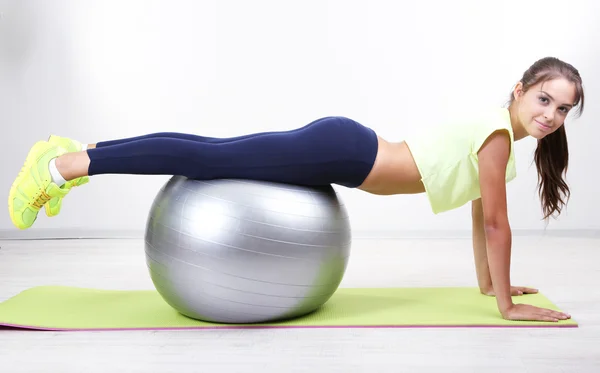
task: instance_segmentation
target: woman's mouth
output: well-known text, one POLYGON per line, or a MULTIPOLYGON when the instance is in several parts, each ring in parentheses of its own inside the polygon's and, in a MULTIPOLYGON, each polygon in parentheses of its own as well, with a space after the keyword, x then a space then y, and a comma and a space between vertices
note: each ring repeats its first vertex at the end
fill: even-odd
POLYGON ((540 122, 536 120, 535 121, 542 130, 547 130, 551 129, 551 127, 540 122))

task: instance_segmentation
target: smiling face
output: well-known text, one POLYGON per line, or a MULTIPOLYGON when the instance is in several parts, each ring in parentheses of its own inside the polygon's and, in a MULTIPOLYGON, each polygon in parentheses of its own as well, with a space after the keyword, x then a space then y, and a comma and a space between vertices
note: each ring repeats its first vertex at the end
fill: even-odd
POLYGON ((524 93, 521 81, 517 84, 513 92, 514 99, 517 106, 516 114, 520 125, 527 134, 537 139, 540 139, 557 130, 564 124, 567 115, 576 101, 577 90, 575 84, 563 78, 558 78, 542 82, 531 87, 524 93))

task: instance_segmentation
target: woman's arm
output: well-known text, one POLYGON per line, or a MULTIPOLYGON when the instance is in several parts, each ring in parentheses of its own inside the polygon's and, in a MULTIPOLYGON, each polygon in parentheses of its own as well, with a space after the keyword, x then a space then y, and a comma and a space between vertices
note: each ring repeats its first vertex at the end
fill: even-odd
POLYGON ((495 294, 500 312, 505 319, 516 320, 556 321, 571 318, 568 314, 553 310, 520 303, 515 304, 512 302, 510 281, 510 267, 512 236, 511 230, 508 220, 505 177, 507 164, 510 152, 510 139, 506 131, 502 130, 493 133, 485 142, 478 153, 482 212, 483 216, 483 229, 486 238, 485 243, 492 288, 495 294))
POLYGON ((488 263, 486 239, 483 217, 483 210, 481 198, 472 201, 471 213, 472 217, 472 240, 477 279, 480 290, 483 294, 489 294, 491 290, 493 290, 488 263))
MULTIPOLYGON (((474 256, 478 285, 482 294, 492 296, 494 295, 494 291, 488 263, 486 237, 483 220, 483 210, 481 198, 472 201, 472 236, 474 256)), ((511 296, 527 294, 534 294, 539 291, 534 288, 519 286, 511 286, 511 296)))
POLYGON ((508 219, 505 175, 510 152, 510 139, 507 131, 495 131, 486 141, 478 152, 482 213, 482 224, 485 237, 486 251, 491 281, 500 312, 504 315, 513 304, 511 296, 510 277, 510 267, 512 235, 508 219))

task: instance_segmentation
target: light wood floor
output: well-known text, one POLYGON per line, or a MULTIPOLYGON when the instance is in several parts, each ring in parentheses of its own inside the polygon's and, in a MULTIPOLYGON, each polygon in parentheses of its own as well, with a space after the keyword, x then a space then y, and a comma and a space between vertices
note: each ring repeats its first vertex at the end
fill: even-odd
MULTIPOLYGON (((144 372, 344 372, 459 372, 600 373, 600 238, 514 237, 512 284, 536 286, 557 305, 571 314, 581 325, 577 328, 539 329, 526 328, 374 329, 327 329, 225 330, 161 332, 45 332, 0 330, 0 372, 144 372)), ((42 285, 62 285, 117 289, 153 289, 144 262, 143 241, 133 239, 107 240, 56 240, 0 241, 0 302, 27 288, 42 285)), ((354 240, 351 262, 341 287, 436 286, 476 286, 470 239, 372 240, 354 240)))

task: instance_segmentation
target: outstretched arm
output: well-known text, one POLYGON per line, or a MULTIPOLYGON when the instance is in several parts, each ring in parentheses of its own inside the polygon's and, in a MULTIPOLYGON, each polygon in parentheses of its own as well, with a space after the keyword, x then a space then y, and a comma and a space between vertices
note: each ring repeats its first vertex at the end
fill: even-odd
MULTIPOLYGON (((477 280, 481 293, 485 295, 493 296, 495 295, 492 282, 488 263, 486 237, 483 219, 483 208, 481 198, 472 201, 472 207, 471 211, 472 219, 472 239, 474 255, 474 260, 476 268, 477 280)), ((538 293, 537 289, 527 287, 511 285, 511 296, 538 293)))
POLYGON ((478 152, 481 198, 483 217, 483 228, 486 239, 486 251, 491 279, 499 310, 504 315, 513 304, 510 292, 510 266, 512 235, 508 219, 506 195, 506 188, 505 175, 510 152, 510 140, 506 131, 497 131, 488 138, 478 152))
POLYGON ((496 297, 499 310, 504 319, 513 320, 556 321, 569 318, 569 314, 525 304, 514 304, 511 297, 510 270, 512 235, 508 220, 505 177, 507 164, 510 152, 510 140, 508 134, 504 130, 494 132, 486 141, 478 152, 483 228, 486 239, 486 251, 492 287, 496 297))

